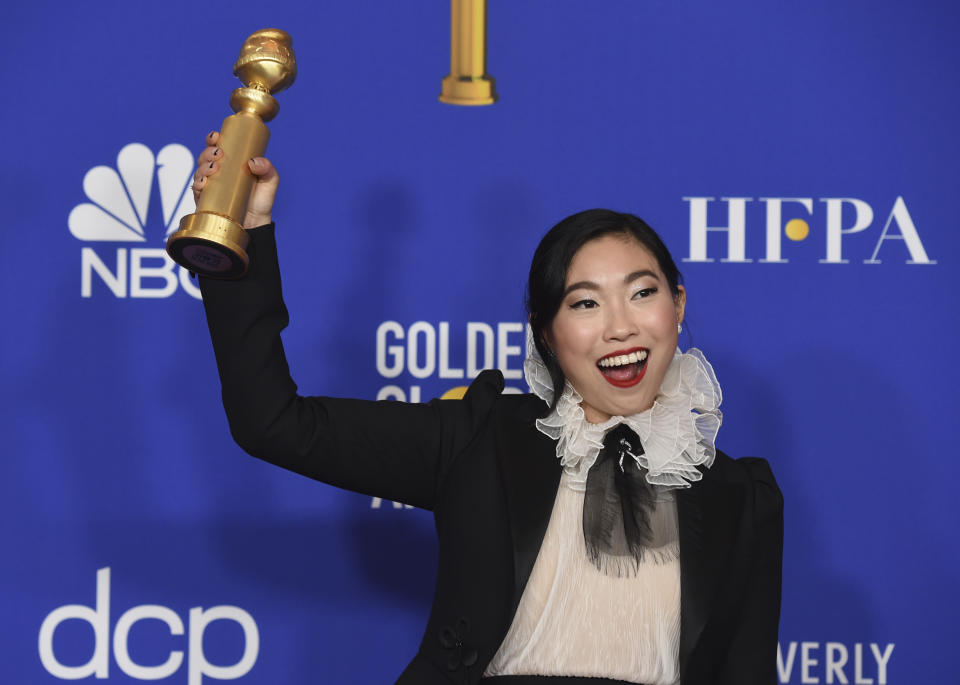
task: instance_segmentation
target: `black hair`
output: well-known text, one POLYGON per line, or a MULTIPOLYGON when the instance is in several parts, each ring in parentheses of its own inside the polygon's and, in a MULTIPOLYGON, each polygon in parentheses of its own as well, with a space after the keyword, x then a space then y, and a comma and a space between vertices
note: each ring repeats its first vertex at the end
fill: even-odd
POLYGON ((550 328, 563 300, 569 266, 581 247, 592 240, 609 235, 618 235, 635 239, 654 256, 674 298, 678 297, 682 277, 669 251, 657 233, 643 220, 633 215, 604 209, 590 209, 567 217, 550 229, 539 244, 532 259, 528 281, 526 307, 534 343, 550 374, 554 391, 553 400, 547 412, 552 411, 561 396, 566 380, 565 376, 555 356, 546 344, 545 334, 550 328))

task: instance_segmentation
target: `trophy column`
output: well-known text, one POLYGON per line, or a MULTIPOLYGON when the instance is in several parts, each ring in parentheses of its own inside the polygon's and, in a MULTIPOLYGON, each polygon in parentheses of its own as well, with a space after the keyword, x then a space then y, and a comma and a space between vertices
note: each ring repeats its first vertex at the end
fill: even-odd
POLYGON ((296 77, 296 63, 290 35, 278 29, 265 29, 252 34, 244 43, 239 58, 234 66, 234 73, 246 86, 232 92, 230 104, 235 114, 226 118, 222 125, 219 146, 225 152, 218 173, 209 178, 194 213, 183 217, 178 231, 169 237, 166 248, 172 259, 189 270, 205 276, 224 279, 239 278, 246 272, 249 260, 245 250, 249 240, 243 225, 250 193, 255 179, 246 162, 265 153, 270 132, 263 122, 271 121, 280 107, 271 94, 289 87, 296 77))
POLYGON ((450 73, 443 78, 439 100, 444 103, 456 105, 488 105, 496 102, 495 80, 486 73, 486 0, 451 0, 451 26, 450 73))

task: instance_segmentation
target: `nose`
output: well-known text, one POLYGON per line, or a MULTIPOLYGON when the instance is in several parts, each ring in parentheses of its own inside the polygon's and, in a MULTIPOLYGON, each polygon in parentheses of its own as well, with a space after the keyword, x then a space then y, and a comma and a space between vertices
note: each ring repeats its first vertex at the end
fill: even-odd
POLYGON ((615 341, 622 341, 627 340, 637 334, 638 328, 627 307, 619 304, 618 305, 608 306, 606 310, 607 317, 605 323, 604 336, 606 340, 615 341))

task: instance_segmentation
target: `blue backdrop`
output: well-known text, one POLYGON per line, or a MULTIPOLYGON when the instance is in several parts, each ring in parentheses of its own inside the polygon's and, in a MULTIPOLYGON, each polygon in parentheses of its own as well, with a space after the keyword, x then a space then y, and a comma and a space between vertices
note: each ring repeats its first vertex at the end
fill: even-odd
POLYGON ((291 323, 284 339, 295 376, 305 393, 425 400, 466 384, 479 366, 501 366, 511 387, 522 390, 522 290, 531 252, 545 229, 573 211, 601 205, 639 214, 660 231, 684 271, 689 297, 683 346, 700 346, 714 365, 726 398, 719 444, 729 454, 767 456, 787 498, 780 670, 781 683, 955 683, 952 637, 958 564, 954 431, 958 381, 957 224, 960 10, 941 2, 703 2, 528 0, 490 2, 488 63, 502 100, 492 107, 462 108, 436 102, 449 54, 449 5, 444 2, 237 2, 20 2, 7 9, 0 185, 8 214, 0 251, 3 477, 0 481, 0 649, 2 682, 47 683, 70 677, 200 684, 217 678, 253 683, 392 682, 417 648, 432 591, 436 548, 429 514, 320 485, 249 458, 230 441, 202 309, 193 284, 163 258, 164 235, 191 206, 184 193, 205 134, 229 115, 230 70, 243 38, 258 28, 275 25, 292 33, 300 69, 297 82, 282 94, 268 153, 283 177, 275 213, 291 323))

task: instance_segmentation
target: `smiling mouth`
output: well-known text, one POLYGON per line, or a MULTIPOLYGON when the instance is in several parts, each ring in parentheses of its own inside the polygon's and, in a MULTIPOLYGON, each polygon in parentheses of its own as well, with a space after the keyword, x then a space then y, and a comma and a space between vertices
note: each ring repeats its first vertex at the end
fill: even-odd
POLYGON ((630 387, 640 382, 645 373, 648 356, 648 350, 644 348, 635 348, 630 350, 616 352, 602 358, 597 362, 597 366, 605 380, 617 387, 630 387))

